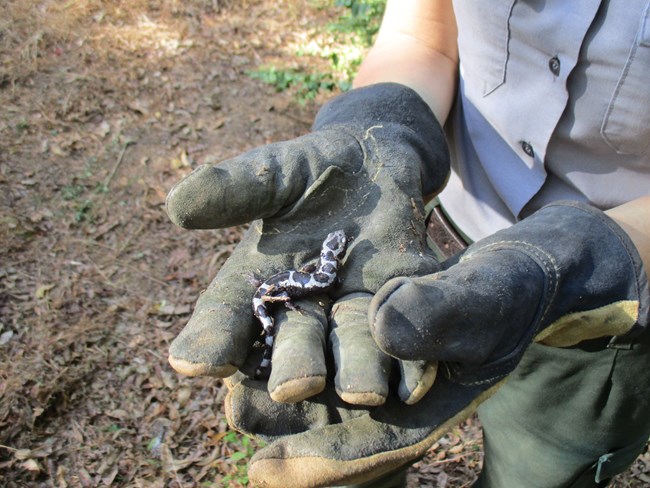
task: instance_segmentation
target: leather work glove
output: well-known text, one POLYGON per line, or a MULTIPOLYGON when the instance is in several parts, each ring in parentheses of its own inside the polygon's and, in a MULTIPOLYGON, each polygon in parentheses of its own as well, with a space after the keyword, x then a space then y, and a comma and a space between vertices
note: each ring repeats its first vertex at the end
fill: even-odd
POLYGON ((590 339, 614 336, 612 342, 623 341, 641 334, 649 325, 650 290, 647 276, 638 253, 626 233, 603 213, 580 203, 559 203, 545 207, 527 219, 470 246, 464 253, 444 263, 442 271, 426 276, 390 280, 371 300, 370 323, 373 337, 385 352, 401 359, 440 361, 439 373, 427 394, 416 404, 407 406, 392 394, 383 406, 372 409, 347 407, 328 390, 314 399, 293 405, 276 404, 255 381, 233 377, 225 404, 230 424, 237 430, 264 438, 270 445, 256 453, 250 461, 249 476, 254 485, 270 487, 313 487, 358 483, 382 476, 421 457, 434 442, 469 415, 504 383, 532 341, 555 347, 568 347, 590 339))
MULTIPOLYGON (((328 291, 334 301, 331 317, 322 308, 327 296, 300 300, 301 312, 278 322, 268 390, 275 401, 296 402, 323 390, 327 373, 325 349, 329 340, 337 369, 336 382, 338 393, 349 403, 375 405, 383 403, 387 395, 392 359, 378 349, 369 333, 367 312, 372 295, 391 277, 430 274, 437 264, 426 248, 423 196, 437 192, 447 180, 449 169, 448 153, 442 130, 426 103, 412 90, 399 84, 380 84, 351 91, 326 104, 318 113, 312 132, 297 139, 261 147, 215 166, 201 166, 176 185, 167 197, 167 212, 174 223, 189 229, 222 228, 255 221, 207 290, 199 298, 190 321, 171 345, 169 361, 180 374, 226 377, 242 368, 262 328, 253 315, 252 300, 255 289, 248 276, 253 273, 261 281, 281 271, 299 269, 317 258, 326 234, 342 228, 351 239, 339 277, 340 285, 328 291)), ((420 398, 433 381, 434 373, 425 362, 402 362, 400 392, 405 401, 413 402, 420 398)), ((281 317, 284 308, 277 304, 274 313, 281 317)))

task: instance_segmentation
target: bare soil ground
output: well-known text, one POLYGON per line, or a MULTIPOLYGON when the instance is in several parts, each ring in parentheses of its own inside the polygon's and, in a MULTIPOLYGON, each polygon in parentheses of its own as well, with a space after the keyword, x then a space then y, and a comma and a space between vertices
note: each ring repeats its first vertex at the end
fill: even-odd
MULTIPOLYGON (((287 94, 279 94, 247 76, 246 71, 273 61, 292 59, 292 45, 307 40, 333 19, 333 13, 303 1, 137 0, 5 0, 0 3, 0 481, 2 487, 76 487, 113 486, 158 487, 245 486, 245 464, 255 445, 229 431, 220 406, 225 393, 220 381, 207 378, 189 379, 177 375, 165 361, 169 344, 186 322, 196 297, 206 286, 239 240, 240 229, 188 232, 175 228, 164 215, 164 197, 173 184, 199 164, 214 163, 264 143, 291 138, 307 131, 317 105, 301 107, 287 94)), ((474 418, 444 438, 410 473, 410 486, 462 487, 471 485, 481 465, 480 427, 474 418)), ((646 454, 615 483, 617 487, 649 486, 650 455, 646 454)))

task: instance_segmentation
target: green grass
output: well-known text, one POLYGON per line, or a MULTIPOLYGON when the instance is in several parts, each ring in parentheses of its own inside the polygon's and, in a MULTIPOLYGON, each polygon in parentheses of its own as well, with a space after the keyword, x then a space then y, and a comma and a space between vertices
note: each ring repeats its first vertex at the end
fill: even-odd
POLYGON ((230 431, 223 437, 222 442, 226 443, 228 448, 232 451, 228 458, 229 463, 232 467, 232 472, 225 475, 219 480, 223 487, 229 487, 235 484, 248 486, 249 482, 247 470, 247 464, 257 448, 261 448, 265 445, 258 441, 253 441, 250 437, 238 433, 234 431, 230 431))
POLYGON ((351 88, 353 79, 367 50, 372 44, 377 33, 385 7, 385 0, 326 0, 318 3, 319 8, 341 12, 337 20, 329 25, 328 35, 317 42, 312 41, 298 48, 295 54, 296 58, 320 58, 328 61, 328 70, 324 72, 311 71, 305 68, 269 65, 247 73, 251 78, 258 79, 274 87, 278 92, 291 91, 297 101, 301 104, 314 99, 318 94, 337 90, 346 91, 351 88))

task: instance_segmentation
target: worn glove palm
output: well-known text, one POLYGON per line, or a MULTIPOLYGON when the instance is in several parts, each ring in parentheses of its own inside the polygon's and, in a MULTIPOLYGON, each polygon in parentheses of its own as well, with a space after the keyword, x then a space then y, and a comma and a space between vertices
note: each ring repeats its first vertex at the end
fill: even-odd
POLYGON ((645 332, 649 324, 650 293, 647 276, 637 252, 627 235, 603 213, 585 205, 567 203, 548 206, 522 222, 470 246, 463 254, 446 262, 440 272, 418 278, 398 278, 387 283, 373 298, 370 315, 371 333, 385 352, 399 358, 438 361, 444 366, 428 393, 416 404, 408 406, 391 396, 384 406, 373 409, 348 408, 330 393, 295 405, 274 404, 255 382, 233 378, 227 401, 227 415, 233 428, 262 437, 271 443, 252 458, 248 475, 256 485, 308 487, 358 483, 383 475, 420 457, 440 436, 470 414, 497 389, 512 372, 532 340, 556 347, 572 346, 584 340, 612 336, 615 343, 645 332))
MULTIPOLYGON (((263 280, 278 272, 300 268, 316 258, 327 233, 342 228, 352 239, 340 274, 341 284, 333 290, 332 333, 328 327, 328 315, 319 311, 325 297, 302 301, 302 313, 290 315, 279 324, 268 388, 274 400, 288 402, 301 400, 324 389, 326 373, 325 346, 329 338, 337 368, 336 382, 339 394, 349 402, 368 405, 384 403, 392 359, 377 349, 368 329, 367 311, 372 294, 391 277, 427 274, 435 269, 435 260, 427 252, 424 236, 423 195, 436 193, 447 179, 449 164, 443 133, 431 110, 414 91, 398 84, 381 84, 351 91, 322 107, 310 133, 294 140, 265 146, 213 167, 202 166, 177 184, 168 195, 167 208, 171 220, 185 228, 220 228, 254 221, 246 235, 197 303, 189 323, 171 345, 169 359, 174 368, 183 374, 227 377, 242 367, 261 328, 252 314, 251 301, 255 288, 248 280, 251 273, 263 280)), ((405 401, 416 401, 432 382, 431 368, 422 362, 403 362, 401 392, 405 401)))

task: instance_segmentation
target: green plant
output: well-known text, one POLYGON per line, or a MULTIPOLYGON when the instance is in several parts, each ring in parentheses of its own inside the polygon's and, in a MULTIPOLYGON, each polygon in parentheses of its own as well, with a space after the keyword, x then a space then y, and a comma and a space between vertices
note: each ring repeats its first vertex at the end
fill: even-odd
POLYGON ((98 200, 104 195, 108 193, 109 187, 103 182, 99 182, 95 181, 97 176, 97 166, 101 163, 95 158, 90 158, 86 163, 83 169, 76 174, 72 175, 70 183, 61 187, 60 192, 60 196, 65 202, 69 202, 68 206, 73 212, 73 218, 76 223, 88 222, 92 222, 94 218, 94 212, 98 206, 98 200))
POLYGON ((386 0, 335 0, 335 6, 347 9, 346 13, 339 18, 338 22, 331 25, 331 29, 355 34, 359 38, 363 45, 367 47, 371 45, 379 29, 381 18, 385 9, 386 0))
POLYGON ((247 469, 247 460, 254 454, 256 447, 263 447, 262 443, 252 441, 251 438, 245 435, 241 435, 234 431, 230 431, 222 439, 227 445, 227 447, 233 452, 227 457, 234 469, 234 472, 228 474, 221 479, 222 486, 229 487, 236 483, 245 486, 249 484, 247 469))
POLYGON ((322 8, 336 8, 342 12, 336 22, 330 24, 326 38, 314 39, 297 48, 296 56, 326 59, 330 68, 325 72, 316 72, 301 68, 269 66, 248 72, 249 76, 274 86, 277 91, 292 90, 299 103, 303 104, 308 100, 313 100, 320 92, 330 92, 335 90, 346 91, 351 88, 352 81, 368 47, 372 44, 378 30, 385 7, 386 0, 327 0, 322 8))
POLYGON ((260 80, 275 87, 278 92, 281 92, 291 88, 295 89, 295 95, 298 101, 302 104, 309 100, 313 99, 320 91, 333 91, 337 85, 330 73, 308 73, 294 69, 279 69, 274 66, 271 66, 248 73, 252 78, 260 80))
POLYGON ((72 183, 73 184, 66 185, 61 188, 61 197, 66 201, 70 201, 75 200, 82 194, 86 191, 86 187, 80 184, 72 183))

